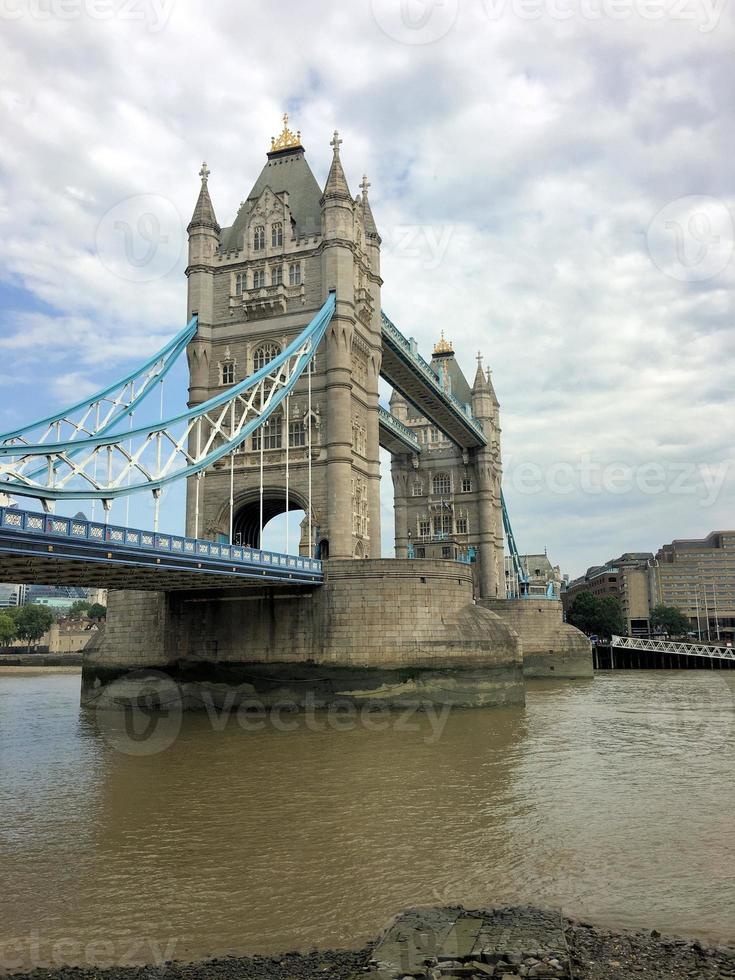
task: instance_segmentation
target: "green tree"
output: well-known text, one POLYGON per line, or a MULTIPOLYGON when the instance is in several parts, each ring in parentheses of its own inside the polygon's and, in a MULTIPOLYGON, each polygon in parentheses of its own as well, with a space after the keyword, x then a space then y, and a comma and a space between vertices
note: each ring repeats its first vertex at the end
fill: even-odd
POLYGON ((619 599, 615 596, 608 595, 598 599, 598 615, 597 628, 593 631, 604 637, 625 634, 626 624, 619 599))
POLYGON ((603 637, 607 637, 625 632, 625 623, 620 602, 617 597, 610 595, 599 598, 588 591, 582 591, 574 600, 567 614, 567 621, 587 634, 596 634, 603 637))
POLYGON ((80 599, 71 604, 69 611, 69 616, 72 618, 79 618, 88 615, 91 605, 87 600, 80 599))
POLYGON ((669 636, 681 636, 686 634, 690 628, 690 623, 689 619, 678 607, 659 604, 652 609, 650 618, 652 627, 656 630, 662 630, 669 636))
POLYGON ((595 626, 597 613, 598 601, 596 597, 589 591, 582 591, 575 598, 567 614, 567 621, 581 631, 589 634, 595 632, 595 626))
POLYGON ((52 610, 40 605, 32 604, 20 607, 14 618, 18 637, 29 644, 37 642, 50 627, 54 620, 52 610))
POLYGON ((8 645, 16 638, 16 624, 13 615, 5 611, 0 614, 0 645, 8 645))
POLYGON ((90 619, 97 620, 106 619, 107 607, 99 603, 94 603, 89 608, 87 614, 90 619))

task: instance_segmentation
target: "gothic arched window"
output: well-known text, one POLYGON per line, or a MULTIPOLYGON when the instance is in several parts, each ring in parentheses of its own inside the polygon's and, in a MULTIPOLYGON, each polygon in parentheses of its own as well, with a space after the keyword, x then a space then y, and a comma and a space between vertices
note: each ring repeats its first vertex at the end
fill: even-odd
POLYGON ((279 264, 271 267, 271 285, 278 285, 282 284, 283 280, 283 267, 279 264))
POLYGON ((293 286, 296 285, 300 285, 302 281, 301 267, 301 263, 292 263, 289 267, 289 285, 293 286))
POLYGON ((272 247, 279 247, 283 245, 283 225, 280 221, 272 224, 271 231, 272 247))
POLYGON ((279 411, 265 420, 262 426, 255 430, 252 437, 252 449, 258 452, 261 448, 261 437, 263 441, 262 448, 266 450, 282 449, 283 416, 279 411))
POLYGON ((436 496, 443 495, 447 495, 451 493, 451 485, 450 476, 447 474, 436 474, 433 478, 433 494, 436 496))
POLYGON ((257 348, 253 354, 253 367, 254 371, 258 371, 277 357, 280 353, 280 349, 278 345, 273 343, 266 343, 257 348))
POLYGON ((261 250, 265 248, 265 226, 256 226, 254 229, 254 237, 253 242, 255 250, 261 250))
POLYGON ((256 269, 253 273, 253 289, 257 289, 265 287, 265 269, 256 269))
POLYGON ((412 490, 412 494, 415 498, 423 495, 423 482, 420 480, 416 480, 413 484, 412 490))

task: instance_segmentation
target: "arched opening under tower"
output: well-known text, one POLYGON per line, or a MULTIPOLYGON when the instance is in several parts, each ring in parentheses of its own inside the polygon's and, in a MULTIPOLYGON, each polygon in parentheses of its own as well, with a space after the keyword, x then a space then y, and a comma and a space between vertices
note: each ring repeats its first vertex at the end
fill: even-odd
POLYGON ((261 533, 261 504, 259 494, 236 504, 233 520, 233 542, 255 548, 293 554, 308 554, 308 528, 306 513, 300 500, 296 497, 290 497, 287 506, 285 491, 264 490, 262 508, 262 537, 261 533))

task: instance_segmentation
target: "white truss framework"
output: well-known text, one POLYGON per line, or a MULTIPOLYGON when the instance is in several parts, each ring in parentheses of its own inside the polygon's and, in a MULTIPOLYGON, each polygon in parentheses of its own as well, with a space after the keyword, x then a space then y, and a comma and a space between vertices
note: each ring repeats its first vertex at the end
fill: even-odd
POLYGON ((332 293, 324 306, 304 331, 268 365, 227 391, 177 417, 116 434, 32 445, 0 444, 0 488, 45 501, 83 499, 101 499, 108 508, 112 500, 143 490, 152 491, 156 498, 164 486, 183 478, 203 475, 205 469, 239 447, 278 407, 291 390, 313 356, 331 318, 334 308, 334 297, 332 293))
POLYGON ((131 374, 97 393, 57 414, 30 424, 22 428, 0 436, 0 446, 7 447, 65 443, 101 435, 112 430, 119 421, 130 415, 140 403, 165 376, 196 332, 197 322, 194 317, 187 326, 160 351, 131 374))
POLYGON ((733 648, 720 645, 686 643, 688 642, 632 637, 612 636, 611 645, 617 649, 627 649, 657 653, 672 654, 723 660, 735 660, 735 652, 733 648))

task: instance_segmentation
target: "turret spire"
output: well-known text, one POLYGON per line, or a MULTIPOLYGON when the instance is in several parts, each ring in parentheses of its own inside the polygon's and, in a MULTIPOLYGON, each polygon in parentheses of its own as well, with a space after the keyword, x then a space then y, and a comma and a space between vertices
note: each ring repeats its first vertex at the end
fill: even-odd
POLYGON ((216 217, 208 189, 208 179, 211 172, 204 161, 198 175, 201 179, 201 188, 190 223, 187 229, 188 232, 195 228, 211 228, 218 234, 221 230, 216 217))
POLYGON ((330 145, 333 149, 333 158, 326 184, 324 190, 323 201, 334 199, 341 199, 348 200, 352 205, 352 199, 340 159, 340 147, 342 142, 336 129, 330 145))
POLYGON ((488 391, 488 386, 486 376, 483 369, 483 357, 482 353, 478 351, 477 358, 478 364, 476 373, 472 388, 473 392, 483 392, 488 391))

